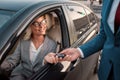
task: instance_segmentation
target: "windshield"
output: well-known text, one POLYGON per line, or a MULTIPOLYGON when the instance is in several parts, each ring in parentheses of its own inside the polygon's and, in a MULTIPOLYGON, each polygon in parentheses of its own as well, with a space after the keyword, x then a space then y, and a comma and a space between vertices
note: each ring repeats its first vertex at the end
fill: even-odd
POLYGON ((5 23, 11 18, 14 13, 15 12, 3 10, 0 9, 0 32, 2 28, 5 23))

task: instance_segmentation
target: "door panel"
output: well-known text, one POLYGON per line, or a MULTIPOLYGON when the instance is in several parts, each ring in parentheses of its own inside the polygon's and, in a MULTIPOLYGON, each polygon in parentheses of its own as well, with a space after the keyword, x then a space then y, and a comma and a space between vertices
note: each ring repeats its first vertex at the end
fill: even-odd
MULTIPOLYGON (((76 32, 75 36, 77 36, 77 41, 76 41, 71 45, 75 45, 73 46, 77 47, 87 42, 93 38, 94 36, 95 38, 97 31, 98 33, 98 28, 97 24, 98 24, 94 17, 93 16, 92 12, 88 11, 86 11, 86 8, 80 5, 79 6, 74 4, 68 4, 66 10, 71 21, 72 23, 73 21, 73 25, 72 25, 75 29, 76 30, 75 34, 76 32)), ((98 66, 98 63, 99 53, 99 52, 92 55, 87 58, 83 59, 80 59, 75 66, 67 75, 65 78, 65 80, 97 80, 97 75, 96 70, 98 66)))

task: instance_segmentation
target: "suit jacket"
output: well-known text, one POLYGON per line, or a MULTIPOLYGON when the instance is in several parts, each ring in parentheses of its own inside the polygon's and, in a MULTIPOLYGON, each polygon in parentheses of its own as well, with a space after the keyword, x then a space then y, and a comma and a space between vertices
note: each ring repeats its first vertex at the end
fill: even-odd
POLYGON ((24 75, 25 77, 29 77, 35 72, 39 70, 42 66, 43 60, 45 55, 50 52, 55 52, 56 50, 56 48, 57 46, 55 42, 46 36, 45 39, 45 40, 41 49, 41 50, 38 55, 33 65, 32 62, 31 64, 29 52, 30 46, 30 40, 24 40, 20 41, 20 42, 17 47, 17 48, 13 54, 6 59, 6 60, 2 65, 6 70, 10 70, 11 68, 15 67, 15 68, 12 72, 11 76, 18 75, 24 75))
POLYGON ((81 46, 80 47, 81 50, 83 51, 85 58, 100 50, 102 50, 101 58, 98 74, 99 80, 107 80, 108 77, 112 67, 113 67, 113 69, 115 80, 120 80, 120 75, 119 77, 120 73, 120 27, 118 30, 116 34, 114 36, 114 34, 111 29, 107 22, 108 16, 110 12, 112 4, 114 0, 103 0, 102 13, 101 12, 102 17, 101 21, 100 32, 95 38, 85 44, 81 46))

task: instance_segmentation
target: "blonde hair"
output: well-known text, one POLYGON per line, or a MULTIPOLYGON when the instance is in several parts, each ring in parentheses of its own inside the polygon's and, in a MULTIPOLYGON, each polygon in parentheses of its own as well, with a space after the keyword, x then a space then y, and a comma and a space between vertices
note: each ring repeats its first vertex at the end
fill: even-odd
POLYGON ((31 37, 32 31, 30 26, 26 29, 25 34, 23 38, 23 40, 29 40, 31 37))

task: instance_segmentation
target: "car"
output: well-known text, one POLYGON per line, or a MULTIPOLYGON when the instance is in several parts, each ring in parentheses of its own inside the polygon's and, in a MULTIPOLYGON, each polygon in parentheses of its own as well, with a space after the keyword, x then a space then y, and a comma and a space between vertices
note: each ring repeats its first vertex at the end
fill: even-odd
MULTIPOLYGON (((26 32, 26 30, 29 24, 31 24, 34 19, 38 16, 45 14, 46 15, 46 19, 49 23, 48 24, 49 28, 47 31, 47 35, 57 42, 57 48, 56 53, 58 53, 64 49, 71 47, 71 48, 75 48, 87 42, 97 35, 99 32, 99 19, 91 9, 84 5, 80 3, 75 1, 63 0, 16 0, 18 1, 12 0, 1 0, 0 3, 0 53, 0 64, 2 64, 2 63, 8 55, 13 54, 13 53, 16 48, 17 44, 21 38, 22 40, 26 32)), ((44 65, 41 69, 29 78, 28 80, 78 80, 97 80, 97 75, 98 63, 100 52, 97 52, 97 53, 85 59, 78 59, 72 62, 69 62, 65 61, 60 63, 54 64, 48 64, 44 65)), ((6 78, 4 77, 2 74, 0 78, 6 78)), ((8 74, 7 79, 9 80, 9 76, 8 74)))

